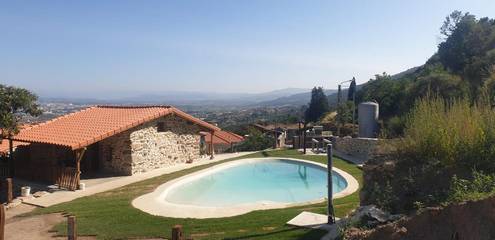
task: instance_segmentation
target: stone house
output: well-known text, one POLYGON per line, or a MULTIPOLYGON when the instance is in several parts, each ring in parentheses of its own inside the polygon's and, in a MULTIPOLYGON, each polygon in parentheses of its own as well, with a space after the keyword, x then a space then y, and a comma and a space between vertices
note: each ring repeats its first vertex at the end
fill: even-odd
POLYGON ((71 189, 76 189, 79 185, 80 178, 101 175, 101 173, 117 175, 131 175, 181 163, 191 162, 200 158, 200 146, 203 132, 208 132, 212 136, 221 129, 213 125, 203 121, 170 106, 95 106, 70 114, 24 129, 13 138, 14 142, 21 142, 30 144, 18 146, 13 154, 13 164, 14 176, 38 181, 53 182, 71 189))

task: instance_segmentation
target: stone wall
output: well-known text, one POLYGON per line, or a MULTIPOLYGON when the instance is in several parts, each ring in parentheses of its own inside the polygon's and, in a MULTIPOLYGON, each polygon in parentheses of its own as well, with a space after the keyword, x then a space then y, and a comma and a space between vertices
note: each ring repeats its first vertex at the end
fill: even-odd
POLYGON ((199 127, 181 118, 174 116, 165 116, 165 117, 146 123, 106 139, 100 142, 100 165, 103 170, 115 173, 129 175, 169 166, 194 160, 200 158, 200 142, 199 127), (157 129, 159 124, 161 129, 157 129))
POLYGON ((334 137, 332 143, 335 150, 342 154, 350 156, 357 158, 362 159, 363 162, 369 159, 373 154, 379 142, 378 138, 362 138, 340 137, 334 137))

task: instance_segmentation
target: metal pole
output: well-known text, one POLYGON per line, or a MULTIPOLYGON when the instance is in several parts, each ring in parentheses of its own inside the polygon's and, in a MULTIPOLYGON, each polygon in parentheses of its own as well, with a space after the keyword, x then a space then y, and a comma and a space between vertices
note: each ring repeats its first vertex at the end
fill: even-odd
POLYGON ((306 154, 306 130, 307 124, 308 123, 304 122, 303 129, 303 153, 306 154))
POLYGON ((328 183, 328 198, 327 202, 328 204, 327 208, 328 224, 334 224, 335 222, 334 210, 333 203, 333 184, 332 177, 333 157, 332 144, 328 144, 327 147, 327 158, 328 162, 327 165, 327 169, 328 175, 327 173, 328 183))
POLYGON ((298 144, 297 148, 299 149, 301 146, 301 140, 302 136, 301 127, 301 121, 299 121, 298 124, 298 144))

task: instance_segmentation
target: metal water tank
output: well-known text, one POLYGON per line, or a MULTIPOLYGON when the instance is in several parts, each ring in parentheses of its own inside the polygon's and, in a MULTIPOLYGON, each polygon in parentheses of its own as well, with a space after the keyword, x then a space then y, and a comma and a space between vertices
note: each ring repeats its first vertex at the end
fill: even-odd
POLYGON ((359 133, 358 137, 369 138, 376 138, 378 133, 378 128, 379 108, 379 104, 375 102, 363 102, 358 105, 358 115, 359 133))

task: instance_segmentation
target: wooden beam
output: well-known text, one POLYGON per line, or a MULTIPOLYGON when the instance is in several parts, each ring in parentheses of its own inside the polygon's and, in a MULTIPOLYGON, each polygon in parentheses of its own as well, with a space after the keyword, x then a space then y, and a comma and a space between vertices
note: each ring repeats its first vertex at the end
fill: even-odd
POLYGON ((80 182, 81 169, 80 168, 80 163, 83 157, 85 152, 88 149, 85 147, 80 149, 75 150, 76 158, 76 167, 77 177, 76 184, 76 188, 79 188, 80 182))

